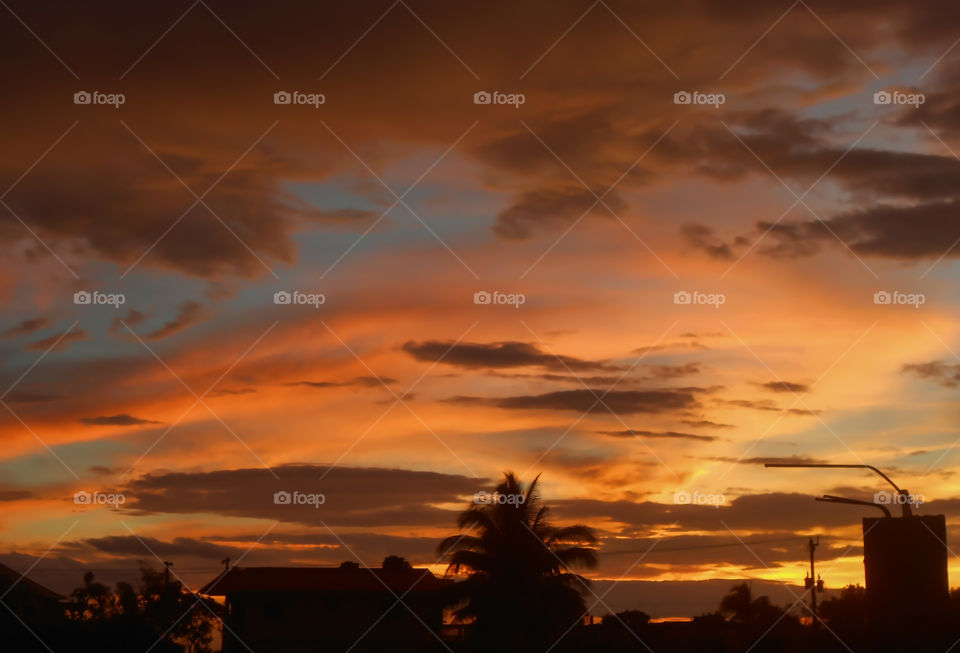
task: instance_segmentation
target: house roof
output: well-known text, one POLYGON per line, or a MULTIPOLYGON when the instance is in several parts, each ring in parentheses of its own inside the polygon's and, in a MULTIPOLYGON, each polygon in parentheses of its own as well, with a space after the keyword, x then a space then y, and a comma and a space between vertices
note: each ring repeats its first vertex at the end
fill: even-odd
POLYGON ((382 592, 388 588, 394 593, 426 591, 435 591, 448 586, 452 581, 437 578, 427 569, 408 568, 400 570, 379 568, 319 567, 233 567, 209 582, 199 590, 200 595, 221 596, 236 592, 290 592, 305 591, 382 592))
POLYGON ((32 595, 41 599, 58 600, 65 598, 65 597, 33 581, 17 571, 0 563, 0 593, 4 594, 8 592, 12 595, 20 594, 23 595, 32 595))

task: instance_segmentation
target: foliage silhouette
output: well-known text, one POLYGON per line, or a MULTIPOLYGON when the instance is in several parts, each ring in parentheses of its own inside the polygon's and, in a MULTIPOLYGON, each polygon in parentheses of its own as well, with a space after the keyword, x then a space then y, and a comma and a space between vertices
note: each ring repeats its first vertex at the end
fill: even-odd
POLYGON ((755 625, 771 625, 781 619, 784 611, 780 608, 774 606, 766 596, 753 597, 751 587, 746 583, 742 583, 733 587, 721 600, 719 610, 721 614, 736 623, 755 625))
POLYGON ((859 635, 866 626, 867 613, 865 588, 859 585, 848 585, 842 589, 839 597, 832 597, 823 601, 820 606, 819 613, 829 626, 842 634, 859 635))
POLYGON ((458 527, 467 533, 446 538, 437 548, 448 560, 448 573, 468 572, 468 577, 454 586, 453 599, 459 606, 454 615, 471 623, 470 638, 477 650, 544 650, 580 621, 586 612, 583 595, 589 582, 569 570, 575 567, 595 567, 597 559, 596 549, 590 547, 598 541, 593 530, 583 525, 557 527, 548 522, 549 510, 542 502, 538 490, 539 475, 525 489, 513 473, 507 473, 487 503, 474 504, 459 514, 458 527))
POLYGON ((141 567, 140 585, 136 588, 125 582, 117 583, 116 591, 96 581, 93 572, 87 572, 84 577, 84 584, 71 592, 66 614, 76 629, 81 641, 100 641, 102 646, 96 649, 109 652, 108 643, 113 642, 127 650, 154 646, 153 651, 186 651, 190 653, 208 653, 211 649, 212 633, 220 611, 220 605, 209 599, 202 598, 185 589, 180 582, 169 578, 166 572, 141 567))

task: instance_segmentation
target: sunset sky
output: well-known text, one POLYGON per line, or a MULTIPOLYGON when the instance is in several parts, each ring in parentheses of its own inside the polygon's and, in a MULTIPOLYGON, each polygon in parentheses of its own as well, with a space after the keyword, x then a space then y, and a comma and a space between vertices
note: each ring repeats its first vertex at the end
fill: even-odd
MULTIPOLYGON (((802 583, 808 535, 821 536, 818 560, 828 588, 863 580, 860 518, 879 511, 813 502, 824 493, 869 499, 886 486, 867 471, 763 469, 767 461, 873 464, 924 500, 920 513, 946 513, 950 548, 960 539, 958 270, 960 231, 960 30, 954 2, 822 2, 452 2, 413 0, 355 3, 33 3, 11 0, 0 8, 3 155, 0 159, 0 502, 0 561, 61 592, 76 586, 87 568, 112 581, 164 560, 193 588, 213 578, 225 556, 242 565, 323 565, 358 559, 374 567, 390 553, 443 572, 436 544, 456 531, 455 515, 508 471, 540 481, 557 523, 586 523, 602 535, 596 580, 765 579, 802 583), (274 504, 275 491, 325 495, 321 507, 274 504), (75 503, 77 491, 125 497, 119 508, 75 503), (277 92, 323 95, 323 104, 275 104, 277 92), (522 94, 523 104, 474 103, 477 92, 522 94), (76 292, 123 297, 122 305, 75 303, 76 292), (318 305, 274 303, 280 291, 314 297, 318 305), (476 303, 485 293, 522 296, 523 304, 476 303), (677 505, 683 495, 722 505, 677 505), (97 104, 118 93, 123 104, 97 104)), ((950 555, 951 585, 960 585, 960 558, 950 555)))

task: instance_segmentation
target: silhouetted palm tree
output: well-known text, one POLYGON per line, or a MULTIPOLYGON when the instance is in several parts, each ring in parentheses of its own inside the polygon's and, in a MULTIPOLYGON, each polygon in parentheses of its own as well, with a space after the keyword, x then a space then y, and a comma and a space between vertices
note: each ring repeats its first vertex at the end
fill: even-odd
POLYGON ((592 529, 583 525, 555 527, 548 520, 549 509, 541 502, 537 488, 539 476, 525 489, 513 474, 508 473, 492 495, 486 495, 458 516, 458 526, 469 533, 445 539, 437 549, 449 559, 448 573, 467 571, 470 577, 456 585, 456 598, 461 606, 455 613, 460 618, 475 621, 474 638, 482 650, 519 650, 531 646, 549 646, 568 629, 576 624, 585 611, 583 595, 589 582, 569 570, 575 566, 595 567, 597 558, 596 550, 589 547, 597 541, 592 529))
POLYGON ((720 613, 729 617, 734 622, 750 624, 762 624, 771 623, 779 619, 783 611, 772 604, 767 596, 753 597, 751 588, 746 582, 733 587, 720 601, 720 613))

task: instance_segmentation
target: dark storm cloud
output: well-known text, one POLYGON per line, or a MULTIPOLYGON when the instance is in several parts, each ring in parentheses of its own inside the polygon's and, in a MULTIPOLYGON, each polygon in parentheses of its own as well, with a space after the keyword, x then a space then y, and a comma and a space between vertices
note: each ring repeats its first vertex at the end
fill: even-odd
POLYGON ((649 365, 642 368, 649 374, 648 378, 657 379, 672 379, 701 373, 701 364, 696 362, 675 365, 649 365))
POLYGON ((142 419, 126 414, 117 414, 109 416, 85 417, 78 420, 81 423, 88 426, 128 426, 150 424, 157 424, 160 422, 142 419))
MULTIPOLYGON (((829 169, 831 178, 862 198, 867 208, 811 220, 782 220, 778 222, 757 222, 754 233, 737 235, 726 240, 711 227, 700 224, 684 224, 679 231, 688 244, 715 259, 733 260, 762 235, 758 252, 774 258, 791 259, 816 255, 826 245, 842 247, 838 238, 859 255, 907 260, 940 257, 960 236, 960 224, 955 220, 960 192, 954 182, 960 173, 960 162, 951 155, 901 152, 858 147, 849 151, 828 142, 824 136, 828 122, 797 119, 779 111, 769 110, 742 114, 735 129, 743 142, 778 175, 795 182, 798 191, 829 169)), ((725 129, 698 126, 698 137, 669 143, 662 154, 667 157, 690 157, 709 162, 700 164, 699 172, 718 178, 733 179, 756 174, 769 174, 745 146, 725 129)), ((955 249, 949 256, 960 256, 955 249)))
MULTIPOLYGON (((671 570, 685 569, 695 571, 720 565, 740 566, 750 569, 773 567, 779 564, 803 561, 803 545, 807 537, 804 533, 787 531, 775 533, 754 535, 724 531, 715 534, 703 535, 688 535, 678 534, 657 542, 657 537, 638 537, 625 540, 611 538, 604 540, 603 556, 621 565, 628 564, 632 555, 634 560, 649 549, 649 553, 642 562, 653 566, 647 571, 656 573, 656 566, 670 565, 671 570)), ((817 551, 818 560, 832 560, 842 556, 856 556, 861 554, 862 549, 855 544, 852 548, 843 542, 831 543, 824 541, 817 551)), ((727 588, 715 594, 719 598, 727 588)))
POLYGON ((62 398, 60 395, 40 393, 22 390, 15 390, 8 395, 6 400, 10 403, 26 403, 24 404, 49 402, 58 400, 62 398))
POLYGON ((164 541, 148 536, 120 535, 86 539, 66 549, 89 547, 99 552, 121 557, 152 558, 154 553, 162 558, 191 557, 202 557, 219 560, 226 556, 236 559, 245 551, 238 547, 231 547, 214 544, 187 537, 177 537, 170 541, 164 541))
MULTIPOLYGON (((89 416, 109 415, 119 407, 131 406, 129 402, 149 402, 167 391, 183 389, 174 376, 165 377, 152 374, 157 368, 158 362, 146 353, 128 357, 80 359, 46 357, 43 365, 37 365, 11 395, 22 407, 18 412, 25 421, 46 420, 53 416, 74 420, 89 416), (52 414, 49 403, 57 402, 56 412, 52 414), (105 394, 104 388, 111 391, 105 394)), ((184 380, 191 384, 194 378, 187 376, 184 380)), ((130 413, 136 414, 135 409, 129 408, 130 413)))
POLYGON ((646 346, 634 349, 631 353, 642 356, 659 351, 680 350, 706 350, 709 348, 698 341, 679 341, 681 342, 667 343, 663 344, 646 346))
MULTIPOLYGON (((82 142, 91 139, 85 146, 89 151, 120 150, 142 163, 137 165, 99 160, 88 167, 73 169, 69 175, 44 168, 35 170, 18 185, 11 197, 11 207, 19 214, 27 217, 40 233, 84 240, 96 256, 128 266, 150 248, 147 265, 159 263, 203 276, 224 272, 248 276, 265 270, 244 245, 203 206, 190 207, 194 200, 158 162, 152 165, 148 153, 130 152, 123 146, 95 142, 93 133, 73 137, 82 142), (186 212, 184 219, 166 235, 162 235, 186 212)), ((221 181, 206 202, 216 214, 228 216, 230 228, 255 242, 258 254, 275 260, 293 262, 293 249, 288 237, 291 227, 290 211, 276 198, 282 193, 265 161, 256 171, 234 170, 221 181)), ((201 187, 203 183, 188 177, 189 182, 201 187)))
POLYGON ((411 341, 404 344, 402 349, 418 360, 432 362, 439 360, 443 363, 464 368, 480 369, 485 368, 502 368, 536 366, 554 370, 591 371, 606 371, 623 369, 604 360, 586 360, 568 356, 557 355, 544 351, 534 344, 514 341, 487 343, 480 343, 432 341, 417 342, 411 341))
POLYGON ((626 524, 622 533, 638 532, 647 535, 653 528, 666 526, 679 521, 677 528, 681 531, 713 531, 728 533, 725 523, 734 531, 806 533, 813 527, 844 527, 859 522, 848 513, 815 501, 812 495, 787 493, 769 493, 742 496, 725 500, 719 507, 703 505, 619 501, 614 502, 580 499, 555 502, 557 515, 563 519, 596 521, 605 518, 626 524))
POLYGON ((549 373, 535 374, 515 374, 496 372, 490 372, 489 375, 504 378, 536 379, 547 381, 565 383, 584 384, 595 387, 600 386, 610 389, 617 386, 624 387, 651 380, 658 381, 668 379, 673 379, 701 373, 702 369, 699 363, 692 362, 678 365, 655 365, 635 366, 634 371, 641 374, 623 375, 580 375, 549 373))
MULTIPOLYGON (((354 168, 333 138, 313 133, 315 113, 278 111, 270 100, 281 79, 316 79, 329 68, 323 87, 349 102, 328 102, 323 114, 365 159, 385 164, 383 143, 403 141, 413 147, 446 147, 473 119, 474 67, 485 79, 515 79, 529 68, 522 90, 531 96, 522 114, 537 138, 510 116, 486 112, 484 125, 460 149, 479 164, 490 187, 511 194, 490 228, 502 238, 528 238, 541 226, 555 227, 572 222, 676 120, 693 114, 669 102, 678 77, 695 85, 711 83, 736 61, 724 84, 760 110, 730 114, 756 152, 785 178, 817 177, 843 153, 843 145, 822 143, 834 126, 825 120, 797 119, 763 108, 824 94, 784 87, 790 74, 834 81, 833 93, 863 82, 865 62, 877 67, 877 43, 932 62, 952 44, 953 6, 937 2, 909 5, 888 2, 817 7, 818 14, 844 41, 818 23, 789 15, 780 29, 740 61, 739 56, 783 13, 760 3, 690 3, 681 13, 625 3, 612 8, 619 21, 597 7, 581 22, 582 8, 539 1, 496 9, 426 0, 414 8, 317 4, 296 1, 277 11, 253 12, 228 4, 196 7, 180 18, 170 8, 110 3, 94 18, 73 7, 17 6, 25 23, 55 33, 53 48, 77 71, 122 80, 130 99, 122 109, 125 121, 197 195, 216 184, 202 204, 187 212, 195 198, 133 135, 92 112, 10 194, 8 204, 46 240, 80 242, 93 256, 127 265, 155 244, 141 265, 165 267, 198 276, 267 274, 248 246, 270 265, 293 263, 298 255, 292 237, 303 222, 363 227, 376 212, 354 207, 315 207, 289 192, 288 181, 323 181, 354 168), (631 39, 626 26, 639 31, 675 75, 631 39), (87 44, 109 41, 116 56, 108 58, 87 44), (426 24, 457 54, 456 58, 421 28, 426 24), (372 37, 352 48, 355 38, 373 25, 372 37), (176 129, 155 123, 155 114, 169 116, 176 129), (156 25, 173 25, 158 43, 156 25), (280 116, 284 123, 256 142, 280 116), (379 110, 389 96, 389 118, 379 110), (491 38, 500 45, 491 57, 491 38)), ((604 198, 617 213, 626 208, 625 196, 659 177, 690 169, 722 180, 766 172, 725 129, 680 126, 604 198)), ((956 165, 952 158, 866 150, 851 152, 830 175, 853 190, 888 196, 952 199, 956 165)), ((53 111, 74 81, 17 21, 6 22, 1 35, 7 56, 0 72, 22 81, 23 101, 7 106, 5 119, 21 125, 41 108, 67 126, 76 118, 76 106, 53 111)), ((51 122, 11 143, 8 177, 14 180, 59 131, 51 122)), ((923 108, 930 121, 952 117, 948 56, 928 80, 943 74, 942 93, 923 108)), ((690 235, 714 256, 729 257, 728 245, 694 229, 690 235)), ((3 214, 0 229, 13 240, 28 236, 12 216, 3 214)), ((598 205, 594 213, 609 218, 607 209, 598 205)))
POLYGON ((817 409, 799 408, 792 408, 782 409, 773 401, 768 399, 756 400, 752 400, 736 399, 732 400, 724 399, 718 399, 714 401, 720 405, 735 407, 768 412, 783 412, 790 415, 816 415, 823 412, 817 409))
POLYGON ((171 320, 158 329, 143 337, 147 340, 161 340, 176 334, 202 321, 209 316, 209 312, 199 303, 192 301, 187 301, 179 306, 177 315, 171 320))
POLYGON ((703 419, 696 420, 692 419, 685 419, 680 422, 687 426, 698 428, 703 428, 726 429, 735 428, 734 425, 719 423, 703 419))
POLYGON ((69 348, 73 343, 83 341, 90 338, 88 332, 81 328, 75 328, 65 335, 57 334, 44 339, 27 344, 24 348, 29 351, 45 351, 50 348, 54 351, 63 351, 69 348))
POLYGON ((762 388, 775 392, 779 392, 796 393, 805 392, 809 389, 809 385, 800 383, 783 381, 774 381, 770 382, 757 384, 762 388))
POLYGON ((585 384, 593 386, 600 386, 609 387, 615 385, 627 385, 631 383, 635 383, 638 379, 628 377, 597 375, 593 375, 577 376, 569 374, 546 373, 540 374, 514 374, 495 372, 492 371, 487 374, 498 378, 521 379, 534 379, 553 382, 564 383, 568 383, 580 385, 585 384))
POLYGON ((131 330, 145 321, 148 317, 143 313, 135 309, 130 309, 126 315, 122 317, 116 317, 112 320, 108 331, 113 335, 129 335, 127 329, 124 325, 125 323, 131 330))
POLYGON ((312 220, 324 223, 339 223, 343 225, 366 227, 370 223, 374 221, 380 216, 380 212, 355 209, 341 209, 337 210, 315 210, 309 213, 308 217, 312 220))
POLYGON ((660 439, 677 439, 703 441, 716 441, 720 439, 716 436, 710 436, 671 431, 664 431, 634 430, 603 431, 597 431, 601 434, 620 438, 637 437, 660 439))
MULTIPOLYGON (((542 173, 549 173, 566 184, 574 184, 567 188, 577 194, 586 189, 576 186, 574 176, 563 167, 565 162, 578 176, 600 167, 612 176, 606 183, 611 184, 624 169, 612 169, 610 160, 603 155, 607 146, 623 136, 618 133, 609 109, 605 108, 587 112, 579 112, 571 116, 551 116, 549 120, 529 126, 529 130, 519 125, 508 133, 478 146, 473 150, 480 160, 511 173, 526 175, 542 173)), ((604 189, 596 189, 600 195, 604 189)))
POLYGON ((718 260, 731 260, 735 259, 731 246, 721 241, 715 234, 713 229, 705 225, 695 224, 688 224, 681 227, 681 234, 688 243, 695 248, 703 250, 712 258, 718 260))
MULTIPOLYGON (((951 199, 957 197, 958 191, 953 181, 960 172, 960 161, 948 155, 874 149, 861 145, 848 151, 850 144, 837 144, 831 131, 837 127, 831 120, 799 118, 777 108, 738 112, 729 130, 722 125, 696 125, 691 133, 670 133, 660 154, 667 159, 698 161, 698 171, 709 176, 725 179, 741 178, 750 175, 770 175, 763 163, 781 177, 798 181, 795 191, 802 191, 798 183, 806 180, 809 186, 829 168, 831 180, 839 181, 853 191, 867 191, 881 197, 916 200, 951 199)), ((711 234, 692 229, 693 236, 711 234)))
POLYGON ((719 462, 754 465, 773 464, 823 464, 829 461, 806 456, 791 455, 784 457, 759 457, 739 458, 728 456, 720 456, 704 457, 701 459, 719 462))
POLYGON ((318 389, 357 386, 371 388, 375 388, 393 384, 398 380, 388 377, 366 376, 359 376, 346 381, 339 382, 333 381, 297 381, 284 383, 285 386, 296 387, 309 387, 318 389))
POLYGON ((761 253, 777 258, 798 258, 813 255, 820 251, 824 243, 833 244, 838 237, 858 255, 911 260, 960 256, 957 248, 949 249, 960 237, 960 225, 956 218, 960 205, 956 199, 939 202, 921 202, 907 206, 879 205, 834 217, 825 221, 825 225, 818 222, 787 222, 773 226, 769 223, 758 223, 757 230, 761 233, 770 229, 769 237, 773 243, 760 248, 761 253))
POLYGON ((960 364, 954 363, 945 363, 941 361, 932 361, 923 363, 906 364, 900 369, 904 373, 911 373, 923 379, 928 380, 948 388, 957 388, 960 384, 960 364))
POLYGON ((601 389, 559 391, 536 395, 526 395, 497 398, 487 398, 463 396, 453 397, 445 401, 451 403, 465 405, 488 405, 511 410, 547 410, 604 413, 611 411, 617 414, 633 414, 640 413, 657 414, 684 411, 699 406, 695 394, 706 390, 698 388, 684 389, 605 391, 601 389))
POLYGON ((565 225, 577 220, 585 213, 613 218, 607 208, 618 214, 626 208, 624 200, 614 191, 604 196, 602 204, 597 201, 597 197, 602 195, 605 189, 600 188, 589 191, 581 187, 568 187, 556 190, 540 190, 528 191, 516 198, 512 204, 498 215, 494 231, 498 236, 507 240, 519 240, 527 238, 536 230, 554 223, 565 225))
POLYGON ((242 469, 192 473, 165 473, 149 474, 131 483, 123 490, 127 497, 125 508, 137 514, 180 513, 210 513, 228 516, 241 516, 317 525, 319 519, 332 526, 446 525, 454 523, 452 512, 434 507, 439 504, 459 501, 491 483, 487 480, 430 472, 377 468, 335 467, 329 470, 325 465, 298 464, 273 467, 279 481, 266 469, 242 469), (324 494, 325 502, 317 508, 310 505, 274 504, 274 494, 279 491, 324 494))
MULTIPOLYGON (((960 224, 956 219, 960 204, 956 199, 933 203, 921 201, 908 206, 895 206, 882 204, 829 218, 823 222, 809 221, 758 222, 755 233, 751 235, 753 241, 766 234, 758 247, 759 253, 773 258, 784 259, 804 258, 818 254, 827 245, 840 247, 844 244, 859 256, 898 259, 908 261, 923 259, 938 259, 942 256, 953 258, 960 256, 960 249, 951 247, 960 237, 960 224)), ((746 237, 738 237, 729 248, 749 242, 746 237)))
POLYGON ((222 396, 237 396, 257 393, 257 390, 253 388, 238 388, 236 389, 215 389, 209 393, 211 397, 222 396))
POLYGON ((50 320, 46 318, 35 318, 22 321, 18 324, 0 332, 0 338, 11 338, 25 335, 29 335, 37 331, 50 325, 50 320))
POLYGON ((0 490, 0 502, 10 502, 24 500, 31 498, 33 496, 32 492, 25 490, 0 490))

